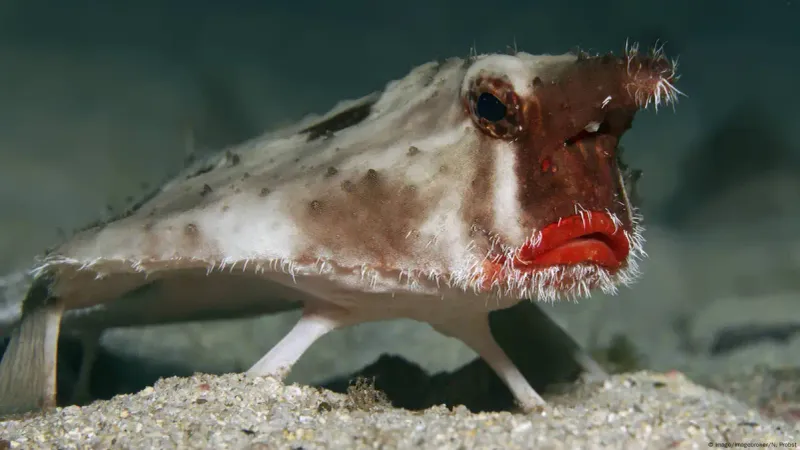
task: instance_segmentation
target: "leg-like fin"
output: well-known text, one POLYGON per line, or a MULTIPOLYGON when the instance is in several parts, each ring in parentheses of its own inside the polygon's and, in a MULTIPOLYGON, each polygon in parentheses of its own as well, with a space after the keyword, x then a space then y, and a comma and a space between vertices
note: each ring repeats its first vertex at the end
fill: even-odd
POLYGON ((463 317, 451 323, 445 323, 433 324, 435 329, 444 334, 460 340, 475 351, 494 371, 507 386, 523 410, 530 411, 542 406, 545 402, 529 383, 524 376, 496 341, 493 336, 489 324, 488 311, 468 318, 463 317))
POLYGON ((87 403, 92 400, 91 391, 91 376, 92 370, 96 361, 102 333, 102 330, 89 330, 80 333, 80 340, 82 353, 78 377, 74 387, 71 399, 72 404, 82 405, 87 403))
POLYGON ((56 406, 56 379, 57 347, 61 318, 63 311, 63 301, 53 299, 37 305, 25 311, 19 326, 13 333, 10 343, 0 363, 0 415, 28 412, 56 406))
POLYGON ((531 383, 536 386, 548 385, 552 383, 572 382, 582 375, 591 380, 602 380, 608 377, 605 371, 588 353, 583 347, 572 338, 562 326, 551 317, 547 305, 533 301, 523 301, 513 307, 493 312, 490 318, 490 326, 495 339, 531 383))
POLYGON ((304 309, 303 315, 290 332, 263 357, 248 370, 248 374, 260 376, 271 375, 282 379, 287 376, 296 362, 315 341, 336 328, 352 324, 346 312, 342 310, 311 305, 307 305, 304 309))
POLYGON ((576 350, 574 356, 576 362, 580 365, 584 372, 584 376, 587 381, 595 382, 605 380, 609 378, 608 372, 593 359, 589 353, 582 348, 576 350))

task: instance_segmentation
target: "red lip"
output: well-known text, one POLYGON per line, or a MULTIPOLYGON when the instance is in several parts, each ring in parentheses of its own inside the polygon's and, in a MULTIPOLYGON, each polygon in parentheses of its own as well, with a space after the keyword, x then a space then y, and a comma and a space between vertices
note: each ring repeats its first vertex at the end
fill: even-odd
POLYGON ((514 268, 521 270, 533 270, 537 268, 559 265, 593 264, 610 269, 617 269, 623 265, 630 251, 630 244, 620 224, 615 222, 609 214, 604 212, 585 212, 580 214, 563 218, 559 222, 548 225, 542 231, 541 239, 538 245, 526 244, 519 249, 513 263, 514 268))

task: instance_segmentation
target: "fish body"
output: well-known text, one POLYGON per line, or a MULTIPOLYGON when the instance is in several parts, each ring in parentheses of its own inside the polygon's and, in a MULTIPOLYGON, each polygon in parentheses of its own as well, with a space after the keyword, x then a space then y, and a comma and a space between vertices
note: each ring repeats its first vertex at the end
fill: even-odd
POLYGON ((423 64, 379 92, 338 104, 324 116, 313 116, 220 153, 187 169, 119 218, 83 230, 38 260, 30 272, 31 286, 22 302, 20 323, 0 367, 0 413, 50 406, 54 399, 54 357, 59 329, 77 329, 254 315, 302 306, 304 315, 288 335, 249 370, 250 374, 284 376, 311 343, 332 330, 369 321, 404 318, 422 321, 470 346, 495 370, 525 409, 544 403, 490 335, 488 313, 529 299, 547 301, 588 295, 595 288, 609 293, 636 279, 636 260, 644 256, 642 228, 626 193, 625 176, 618 160, 617 145, 640 109, 674 103, 680 93, 674 88, 675 64, 658 51, 643 56, 633 47, 620 57, 601 55, 486 54, 423 64))

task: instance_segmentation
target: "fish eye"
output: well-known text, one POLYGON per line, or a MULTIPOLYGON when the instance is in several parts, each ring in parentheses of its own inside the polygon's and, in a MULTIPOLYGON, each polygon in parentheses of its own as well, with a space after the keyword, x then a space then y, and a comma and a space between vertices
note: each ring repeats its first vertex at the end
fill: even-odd
POLYGON ((524 123, 520 99, 509 82, 501 78, 480 77, 474 80, 464 94, 463 99, 467 113, 478 128, 485 134, 498 139, 513 140, 524 132, 524 123))
POLYGON ((507 108, 497 97, 490 93, 486 92, 480 94, 476 102, 475 111, 478 117, 482 118, 490 122, 497 122, 506 117, 507 108))

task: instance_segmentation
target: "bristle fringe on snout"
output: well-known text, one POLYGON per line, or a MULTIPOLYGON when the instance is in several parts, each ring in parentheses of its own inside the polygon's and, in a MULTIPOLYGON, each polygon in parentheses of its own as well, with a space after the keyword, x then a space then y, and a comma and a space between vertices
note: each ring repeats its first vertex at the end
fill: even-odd
POLYGON ((640 55, 638 42, 630 44, 626 40, 625 49, 627 74, 629 79, 628 92, 634 99, 638 106, 646 110, 652 103, 656 112, 662 104, 675 106, 678 101, 679 96, 687 96, 672 84, 680 77, 677 72, 678 64, 678 58, 671 60, 666 57, 663 43, 656 43, 647 56, 640 55))

